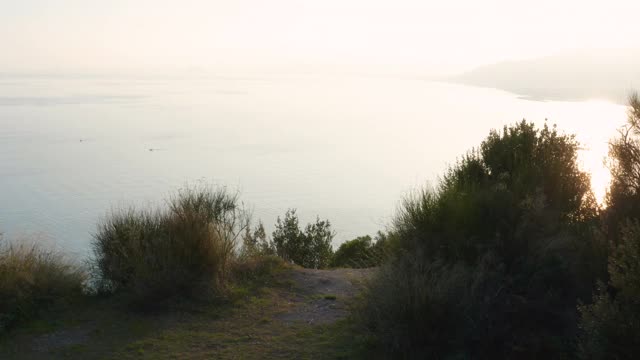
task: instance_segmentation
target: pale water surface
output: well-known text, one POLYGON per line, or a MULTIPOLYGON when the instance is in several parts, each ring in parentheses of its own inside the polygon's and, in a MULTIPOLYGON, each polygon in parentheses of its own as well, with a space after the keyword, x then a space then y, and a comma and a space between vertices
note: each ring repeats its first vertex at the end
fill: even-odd
POLYGON ((164 197, 187 183, 209 182, 240 190, 244 201, 271 231, 275 219, 289 208, 297 208, 304 223, 318 216, 330 219, 337 233, 336 244, 356 236, 373 233, 387 225, 401 197, 418 186, 435 181, 445 167, 484 138, 490 130, 525 118, 542 124, 546 118, 568 132, 576 132, 587 146, 582 158, 584 167, 594 172, 594 188, 601 197, 607 177, 601 166, 607 140, 624 121, 624 107, 604 102, 540 102, 524 100, 515 95, 497 90, 430 82, 417 78, 376 76, 272 75, 260 76, 211 76, 204 78, 0 77, 0 229, 7 237, 34 236, 40 239, 50 239, 68 252, 85 252, 97 222, 115 207, 159 205, 164 197))

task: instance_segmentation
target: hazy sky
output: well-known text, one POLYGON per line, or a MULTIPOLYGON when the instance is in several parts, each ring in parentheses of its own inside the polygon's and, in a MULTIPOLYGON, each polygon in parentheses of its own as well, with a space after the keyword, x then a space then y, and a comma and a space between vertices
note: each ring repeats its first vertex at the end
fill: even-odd
POLYGON ((74 70, 209 67, 221 65, 354 64, 384 65, 388 64, 413 65, 445 71, 465 70, 476 65, 511 59, 538 57, 575 49, 630 47, 640 45, 640 28, 637 24, 640 0, 588 0, 443 0, 439 1, 417 0, 182 0, 0 0, 0 72, 40 70, 74 70))

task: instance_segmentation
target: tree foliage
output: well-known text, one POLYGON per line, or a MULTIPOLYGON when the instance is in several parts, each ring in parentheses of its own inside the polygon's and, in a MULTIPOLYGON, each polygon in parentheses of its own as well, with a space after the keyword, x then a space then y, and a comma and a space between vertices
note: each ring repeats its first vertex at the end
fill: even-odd
POLYGON ((619 136, 611 141, 609 145, 609 166, 611 173, 611 184, 606 199, 607 209, 605 213, 608 234, 614 241, 618 240, 620 233, 620 226, 629 218, 640 218, 640 99, 637 93, 630 96, 629 101, 627 124, 619 132, 619 136))
POLYGON ((245 257, 253 257, 267 255, 265 256, 275 255, 276 251, 274 242, 268 239, 263 223, 260 220, 253 230, 248 225, 245 229, 245 232, 242 237, 242 241, 243 243, 241 251, 241 255, 245 257))
POLYGON ((595 204, 590 188, 589 175, 579 169, 576 159, 579 145, 573 136, 559 134, 557 130, 546 125, 539 131, 533 124, 523 121, 513 126, 504 128, 502 133, 493 130, 479 148, 466 155, 454 166, 447 171, 437 189, 423 191, 406 200, 395 222, 395 228, 407 248, 423 247, 428 256, 440 256, 450 260, 462 260, 473 263, 489 249, 496 251, 507 260, 516 259, 527 247, 531 239, 559 232, 560 228, 585 218, 595 219, 595 204))
POLYGON ((369 235, 358 237, 352 240, 342 243, 338 249, 334 254, 331 263, 331 267, 369 268, 381 265, 389 256, 391 252, 389 241, 385 233, 379 232, 373 240, 369 235))
POLYGON ((328 266, 333 254, 332 245, 332 241, 334 234, 329 221, 317 218, 315 223, 307 224, 304 231, 300 230, 299 221, 295 209, 289 209, 286 213, 284 219, 278 217, 275 229, 272 236, 276 251, 279 256, 286 260, 307 268, 324 268, 328 266))

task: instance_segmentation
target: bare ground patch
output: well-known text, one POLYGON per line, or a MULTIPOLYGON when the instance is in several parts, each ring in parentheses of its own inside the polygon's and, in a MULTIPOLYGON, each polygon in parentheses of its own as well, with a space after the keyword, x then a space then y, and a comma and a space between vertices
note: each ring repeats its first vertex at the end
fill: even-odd
POLYGON ((0 359, 170 359, 180 358, 201 359, 266 359, 297 358, 320 359, 356 359, 353 340, 359 333, 347 319, 354 299, 362 290, 365 282, 374 271, 370 269, 315 270, 292 267, 279 273, 258 289, 251 290, 234 303, 223 306, 197 304, 185 309, 150 315, 127 312, 108 304, 96 304, 82 311, 76 311, 58 316, 60 323, 45 331, 21 331, 7 339, 0 339, 0 359))
POLYGON ((309 324, 329 324, 344 318, 349 314, 349 304, 362 289, 364 282, 372 273, 372 269, 340 269, 330 270, 296 269, 289 274, 292 285, 292 292, 283 295, 289 300, 291 307, 275 317, 279 320, 285 322, 303 322, 309 324))

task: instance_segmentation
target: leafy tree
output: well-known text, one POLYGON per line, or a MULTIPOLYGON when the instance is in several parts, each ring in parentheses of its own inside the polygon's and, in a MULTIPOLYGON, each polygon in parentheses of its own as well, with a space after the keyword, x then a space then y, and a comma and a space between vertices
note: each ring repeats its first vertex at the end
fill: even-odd
POLYGON ((321 220, 317 218, 315 223, 308 224, 305 229, 304 238, 306 238, 305 242, 309 248, 306 249, 307 256, 305 256, 306 262, 300 265, 305 267, 314 268, 326 268, 328 265, 333 255, 332 242, 334 235, 331 229, 330 222, 327 220, 321 220))
POLYGON ((274 243, 268 239, 262 221, 259 221, 258 225, 251 232, 251 228, 247 226, 242 239, 243 239, 242 255, 244 256, 275 255, 276 252, 274 243))
POLYGON ((295 209, 288 209, 283 220, 279 216, 272 236, 276 249, 277 255, 281 257, 285 260, 300 264, 300 263, 305 261, 303 249, 306 245, 304 235, 300 229, 299 222, 295 209))
POLYGON ((242 236, 242 242, 241 255, 246 257, 250 257, 256 255, 258 251, 257 239, 253 235, 252 230, 251 232, 251 227, 247 226, 243 235, 242 236))
POLYGON ((331 263, 331 267, 361 267, 360 265, 365 262, 372 247, 372 241, 371 236, 367 235, 365 236, 358 237, 352 240, 342 243, 335 253, 331 263))
POLYGON ((276 253, 275 244, 267 238, 267 235, 263 224, 261 220, 257 227, 254 231, 253 236, 257 244, 259 253, 263 255, 275 255, 276 253))
POLYGON ((329 221, 317 218, 315 223, 306 225, 304 233, 300 228, 299 221, 295 209, 289 209, 286 213, 284 219, 278 217, 274 231, 272 235, 276 251, 279 256, 286 260, 307 268, 322 268, 327 267, 333 253, 331 243, 334 236, 329 221))

